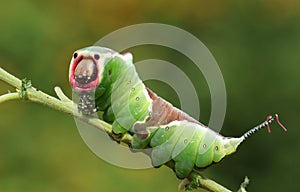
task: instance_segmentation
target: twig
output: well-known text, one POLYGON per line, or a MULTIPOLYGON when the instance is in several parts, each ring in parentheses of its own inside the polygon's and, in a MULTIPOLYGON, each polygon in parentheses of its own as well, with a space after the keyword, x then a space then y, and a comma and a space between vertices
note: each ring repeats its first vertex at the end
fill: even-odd
POLYGON ((56 94, 60 100, 64 102, 68 102, 72 103, 72 99, 71 101, 63 92, 60 87, 56 86, 54 89, 56 94))
POLYGON ((246 188, 250 181, 247 176, 246 176, 243 183, 240 185, 240 190, 239 188, 238 192, 246 192, 246 188))
POLYGON ((16 92, 12 93, 8 93, 4 95, 0 96, 0 103, 2 103, 11 100, 18 100, 23 99, 45 105, 53 109, 66 113, 75 117, 91 125, 96 128, 106 132, 111 135, 112 133, 111 125, 99 119, 93 118, 87 118, 79 113, 75 110, 76 104, 71 100, 63 93, 59 87, 56 87, 55 90, 58 95, 59 99, 51 96, 37 89, 32 86, 23 86, 29 81, 23 81, 10 74, 4 70, 0 66, 0 80, 16 88, 16 92), (25 94, 26 92, 26 96, 24 97, 20 96, 25 94), (25 93, 22 93, 23 90, 25 93))
MULTIPOLYGON (((212 180, 209 179, 201 175, 200 174, 197 170, 193 170, 188 177, 182 180, 178 187, 178 190, 189 190, 187 191, 193 190, 199 188, 204 189, 210 192, 230 192, 232 191, 228 189, 212 180)), ((165 164, 168 167, 172 169, 174 168, 174 164, 173 162, 169 162, 165 164)), ((247 191, 242 191, 245 192, 247 191)))
POLYGON ((1 95, 0 98, 0 104, 6 102, 7 101, 19 99, 19 94, 17 93, 6 93, 8 94, 1 95))
MULTIPOLYGON (((16 88, 16 92, 10 93, 5 94, 0 96, 0 104, 12 100, 21 100, 19 99, 27 100, 44 105, 51 108, 61 112, 66 113, 73 116, 90 125, 102 131, 106 132, 113 138, 117 141, 130 145, 133 137, 129 134, 125 134, 120 138, 115 138, 112 129, 111 125, 99 119, 95 118, 88 118, 77 112, 77 108, 75 103, 67 97, 59 87, 55 87, 55 91, 59 99, 51 96, 37 89, 32 86, 30 81, 26 80, 21 80, 7 72, 0 67, 0 80, 16 88)), ((200 175, 197 171, 193 171, 187 179, 183 180, 179 187, 187 190, 191 190, 201 188, 211 192, 229 192, 231 191, 217 183, 211 180, 200 175)), ((245 181, 241 186, 240 192, 241 191, 245 192, 245 187, 249 180, 245 181)), ((175 165, 171 162, 170 162, 165 165, 173 169, 175 165)))

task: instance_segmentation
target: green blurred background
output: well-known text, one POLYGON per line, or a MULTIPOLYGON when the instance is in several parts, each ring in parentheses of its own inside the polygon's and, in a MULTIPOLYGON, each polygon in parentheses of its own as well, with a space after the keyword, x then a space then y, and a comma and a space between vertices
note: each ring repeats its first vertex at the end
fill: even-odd
MULTIPOLYGON (((74 50, 91 45, 105 35, 122 27, 138 23, 151 22, 170 24, 188 31, 197 37, 205 44, 215 57, 223 74, 228 94, 226 119, 221 134, 229 136, 238 136, 255 125, 263 121, 266 115, 278 112, 289 131, 284 134, 276 124, 272 124, 272 134, 268 135, 266 131, 261 131, 242 145, 237 152, 220 163, 204 171, 205 175, 234 190, 238 188, 245 175, 250 177, 249 191, 297 191, 300 167, 299 145, 299 101, 300 91, 299 87, 300 37, 300 2, 296 0, 266 0, 238 1, 223 0, 207 1, 141 1, 137 0, 127 1, 99 1, 89 0, 80 2, 67 0, 40 1, 36 0, 26 1, 11 0, 0 2, 0 66, 21 78, 28 77, 36 87, 53 95, 53 86, 60 85, 70 97, 71 91, 67 79, 69 61, 74 50)), ((100 159, 90 151, 81 138, 72 117, 33 103, 16 101, 0 105, 0 191, 133 191, 177 191, 178 181, 172 171, 165 167, 159 169, 137 170, 129 170, 113 166, 100 159)), ((183 69, 191 78, 198 91, 201 108, 200 120, 207 124, 210 112, 210 97, 208 87, 201 73, 194 70, 185 57, 174 51, 157 46, 143 46, 130 49, 133 53, 136 61, 149 58, 160 58, 174 63, 183 69)), ((176 106, 180 106, 176 94, 169 94, 170 88, 162 83, 153 81, 146 84, 168 100, 172 101, 176 106)), ((5 93, 10 88, 0 81, 0 93, 5 93)))

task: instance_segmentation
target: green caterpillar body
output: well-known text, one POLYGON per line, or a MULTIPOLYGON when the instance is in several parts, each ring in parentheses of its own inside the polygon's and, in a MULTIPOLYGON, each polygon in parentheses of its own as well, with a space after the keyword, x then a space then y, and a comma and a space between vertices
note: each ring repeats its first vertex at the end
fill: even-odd
POLYGON ((138 76, 132 61, 132 55, 128 53, 123 55, 109 49, 100 47, 88 47, 75 52, 71 61, 69 77, 70 83, 75 91, 84 95, 95 91, 95 103, 98 109, 103 112, 103 120, 112 123, 113 132, 117 134, 129 133, 134 137, 131 146, 133 150, 150 150, 149 157, 150 155, 153 166, 158 167, 170 161, 174 162, 174 170, 178 178, 185 178, 190 174, 193 169, 205 168, 213 163, 217 163, 226 156, 235 152, 240 143, 247 137, 254 132, 270 123, 274 118, 267 119, 264 123, 249 131, 241 137, 237 138, 224 137, 215 132, 174 107, 169 103, 155 95, 151 90, 147 89, 138 76))
POLYGON ((236 148, 243 140, 243 138, 226 138, 203 126, 185 120, 183 121, 174 121, 166 125, 162 125, 158 127, 148 127, 153 130, 153 131, 148 138, 141 140, 135 133, 134 137, 133 148, 138 149, 144 148, 146 146, 151 148, 151 158, 153 166, 157 167, 171 160, 174 162, 175 166, 174 170, 178 178, 182 179, 188 176, 193 169, 204 168, 212 164, 221 161, 225 156, 234 152, 236 148))
POLYGON ((96 94, 96 104, 99 108, 99 110, 104 111, 103 118, 106 121, 112 123, 113 131, 117 134, 124 133, 128 131, 133 132, 132 128, 136 122, 144 122, 149 115, 151 111, 151 100, 147 93, 144 85, 139 78, 131 61, 124 62, 126 58, 120 55, 117 55, 107 62, 104 69, 103 76, 103 80, 95 91, 100 94, 96 94))

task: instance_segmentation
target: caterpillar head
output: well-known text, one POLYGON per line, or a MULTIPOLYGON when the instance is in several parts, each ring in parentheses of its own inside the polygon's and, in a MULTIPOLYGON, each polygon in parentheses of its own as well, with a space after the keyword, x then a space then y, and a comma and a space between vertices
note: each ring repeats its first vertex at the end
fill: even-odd
POLYGON ((89 47, 75 51, 71 60, 69 71, 69 81, 73 89, 79 92, 89 92, 94 90, 100 83, 103 72, 104 67, 106 62, 112 58, 117 52, 110 49, 96 46, 91 46, 93 47, 89 47))

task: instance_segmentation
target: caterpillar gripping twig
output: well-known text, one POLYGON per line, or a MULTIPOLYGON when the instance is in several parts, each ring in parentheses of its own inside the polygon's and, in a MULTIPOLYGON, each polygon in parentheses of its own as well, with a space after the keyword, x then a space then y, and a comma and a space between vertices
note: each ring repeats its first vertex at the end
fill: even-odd
POLYGON ((108 48, 98 47, 93 46, 82 49, 75 52, 71 61, 69 72, 69 80, 75 94, 79 95, 78 110, 85 115, 90 115, 94 113, 98 110, 103 112, 103 120, 112 124, 113 132, 117 135, 128 133, 133 136, 133 141, 130 146, 135 151, 141 151, 149 155, 154 167, 158 167, 169 162, 174 163, 174 170, 178 178, 183 179, 189 176, 193 169, 202 169, 219 162, 226 156, 234 153, 239 145, 247 138, 255 132, 266 126, 270 132, 269 124, 275 120, 286 132, 286 128, 280 123, 277 113, 274 117, 268 116, 266 120, 261 124, 248 131, 240 137, 236 138, 222 136, 199 122, 158 96, 145 86, 138 76, 132 61, 132 56, 129 52, 123 55, 108 48))

